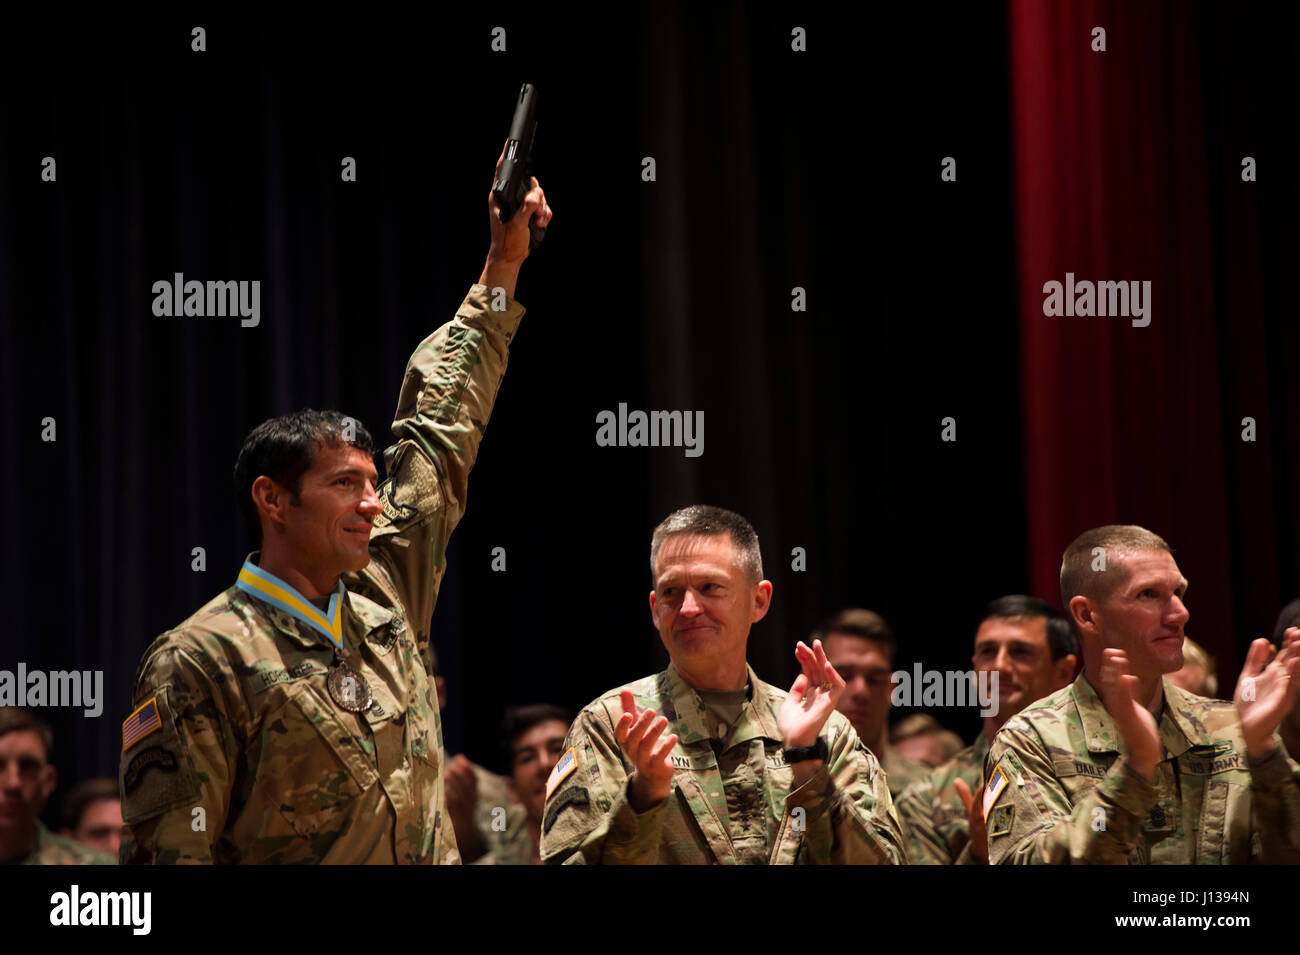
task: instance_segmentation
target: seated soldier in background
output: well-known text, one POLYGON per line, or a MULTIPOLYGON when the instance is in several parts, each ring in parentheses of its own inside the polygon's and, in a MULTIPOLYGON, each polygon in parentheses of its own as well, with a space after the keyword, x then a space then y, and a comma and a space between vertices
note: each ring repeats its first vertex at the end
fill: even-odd
POLYGON ((93 778, 81 781, 69 791, 62 803, 62 834, 87 847, 106 854, 115 862, 118 858, 121 839, 122 823, 121 802, 117 780, 108 778, 93 778))
POLYGON ((57 865, 114 864, 114 859, 79 844, 71 839, 51 833, 40 821, 39 815, 57 784, 57 771, 50 761, 53 745, 53 732, 45 722, 25 708, 0 706, 0 864, 57 865))
POLYGON ((988 858, 982 818, 971 794, 981 792, 984 760, 996 731, 1013 715, 1035 701, 1069 684, 1077 667, 1078 647, 1067 620, 1046 602, 1023 594, 994 599, 984 610, 983 618, 975 635, 972 662, 975 672, 997 673, 997 711, 984 718, 984 726, 974 743, 926 778, 910 786, 896 803, 906 839, 911 864, 987 864, 988 858))
POLYGON ((1190 638, 1185 638, 1183 643, 1184 665, 1177 671, 1168 675, 1169 681, 1195 695, 1213 698, 1218 696, 1218 686, 1217 671, 1214 660, 1202 647, 1190 638))
POLYGON ((839 698, 838 709, 852 724, 858 736, 878 760, 885 771, 891 796, 896 797, 911 783, 930 773, 931 767, 903 756, 889 744, 889 712, 892 702, 894 661, 897 642, 891 627, 880 615, 870 610, 852 608, 840 611, 810 637, 810 642, 820 639, 829 660, 846 684, 845 692, 839 698))
MULTIPOLYGON (((510 774, 508 785, 510 796, 523 806, 526 813, 525 824, 502 834, 498 847, 478 861, 482 864, 536 865, 541 863, 540 848, 547 779, 563 752, 563 746, 569 727, 568 715, 564 709, 550 704, 508 708, 503 719, 503 735, 510 774)), ((494 810, 504 831, 504 812, 494 810)))
POLYGON ((760 681, 745 659, 751 625, 767 615, 773 584, 763 578, 758 536, 746 519, 722 508, 697 506, 674 512, 655 529, 651 544, 652 591, 649 600, 653 622, 671 659, 666 671, 608 691, 580 712, 567 738, 565 751, 548 780, 541 855, 546 863, 631 864, 789 864, 904 863, 902 839, 882 770, 846 719, 834 709, 845 683, 826 658, 820 641, 794 648, 801 670, 788 693, 760 681))
POLYGON ((930 714, 918 713, 902 719, 890 729, 890 741, 895 750, 906 759, 936 767, 942 764, 955 755, 963 748, 962 740, 957 734, 947 729, 930 714))
POLYGON ((1222 864, 1300 862, 1300 767, 1288 760, 1276 728, 1300 694, 1300 630, 1286 630, 1284 645, 1276 654, 1263 638, 1252 642, 1231 703, 1194 696, 1164 678, 1182 667, 1187 583, 1162 537, 1135 525, 1111 525, 1084 532, 1065 550, 1060 574, 1062 603, 1067 606, 1084 655, 1084 672, 1070 685, 1014 715, 996 735, 987 758, 983 807, 991 863, 1222 864))

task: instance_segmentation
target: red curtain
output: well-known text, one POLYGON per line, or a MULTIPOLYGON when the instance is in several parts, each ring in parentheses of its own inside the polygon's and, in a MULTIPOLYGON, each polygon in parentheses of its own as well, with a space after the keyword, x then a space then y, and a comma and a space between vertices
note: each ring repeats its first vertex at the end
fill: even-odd
POLYGON ((1189 4, 1009 2, 1011 119, 1029 553, 1033 589, 1044 597, 1057 594, 1060 554, 1076 534, 1105 523, 1138 523, 1166 537, 1190 582, 1188 633, 1219 658, 1221 676, 1235 675, 1234 574, 1239 598, 1256 602, 1244 618, 1257 627, 1270 620, 1286 590, 1277 586, 1271 455, 1283 440, 1271 428, 1263 367, 1265 332, 1254 256, 1256 192, 1241 180, 1240 159, 1254 144, 1225 142, 1221 151, 1208 142, 1201 56, 1204 24, 1189 4), (1044 283, 1066 281, 1067 272, 1079 281, 1151 281, 1150 326, 1138 327, 1121 317, 1046 317, 1044 283), (1259 443, 1240 441, 1242 416, 1256 417, 1259 443), (1094 51, 1094 27, 1105 30, 1105 52, 1094 51), (1231 337, 1229 353, 1219 353, 1223 337, 1231 337))

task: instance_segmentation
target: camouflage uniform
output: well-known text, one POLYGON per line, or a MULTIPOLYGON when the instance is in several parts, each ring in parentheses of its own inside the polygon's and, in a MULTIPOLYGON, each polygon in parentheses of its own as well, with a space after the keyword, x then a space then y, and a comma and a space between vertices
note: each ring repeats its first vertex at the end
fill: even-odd
POLYGON ((503 832, 493 832, 492 849, 474 863, 485 865, 533 865, 534 842, 529 830, 525 813, 522 824, 508 828, 503 832))
POLYGON ((882 770, 841 713, 833 712, 823 731, 831 752, 827 763, 798 790, 790 791, 793 770, 785 761, 776 718, 787 692, 761 682, 747 667, 752 693, 734 724, 728 728, 671 666, 663 672, 609 692, 583 710, 568 734, 565 753, 552 776, 543 822, 541 857, 547 863, 763 864, 770 863, 902 863, 905 859, 901 835, 882 770), (632 811, 626 790, 633 768, 616 741, 613 727, 622 713, 620 690, 630 690, 639 708, 650 707, 670 721, 665 733, 680 737, 670 757, 676 769, 671 795, 642 815, 632 811))
POLYGON ((987 738, 982 731, 973 744, 961 751, 926 777, 910 786, 897 800, 896 807, 907 843, 909 862, 913 864, 982 864, 971 853, 968 814, 953 784, 956 779, 963 780, 977 799, 982 787, 984 762, 990 745, 987 738))
POLYGON ((454 863, 459 861, 443 792, 441 723, 429 665, 429 626, 445 564, 446 541, 463 514, 468 479, 507 361, 507 350, 524 309, 509 299, 503 312, 490 311, 490 290, 476 283, 450 322, 420 344, 408 364, 392 429, 398 441, 384 452, 388 478, 379 490, 383 511, 373 524, 368 568, 345 576, 340 612, 342 649, 373 690, 375 704, 362 714, 335 705, 324 684, 335 657, 331 639, 265 600, 232 586, 146 650, 138 672, 133 700, 157 725, 122 752, 123 862, 315 863, 454 863))
POLYGON ((926 763, 910 759, 899 753, 895 747, 886 743, 882 754, 878 754, 878 759, 886 774, 890 796, 896 798, 909 786, 926 778, 933 768, 926 763))
POLYGON ((113 865, 117 863, 108 855, 80 844, 69 838, 51 833, 41 822, 36 820, 37 842, 35 850, 18 864, 27 865, 113 865))
POLYGON ((993 800, 986 815, 991 863, 1234 864, 1300 862, 1300 767, 1288 760, 1282 748, 1258 764, 1248 758, 1235 704, 1192 695, 1163 678, 1164 702, 1157 728, 1166 753, 1151 784, 1130 769, 1116 727, 1083 673, 1070 685, 1013 716, 995 737, 986 761, 987 797, 993 800))
POLYGON ((527 836, 527 812, 523 805, 510 797, 507 779, 471 762, 476 777, 477 789, 477 799, 475 807, 475 826, 479 833, 484 849, 484 856, 477 861, 487 864, 497 861, 486 857, 513 858, 513 851, 522 834, 531 852, 531 841, 527 836), (500 815, 495 811, 499 808, 504 809, 504 829, 494 828, 500 815))

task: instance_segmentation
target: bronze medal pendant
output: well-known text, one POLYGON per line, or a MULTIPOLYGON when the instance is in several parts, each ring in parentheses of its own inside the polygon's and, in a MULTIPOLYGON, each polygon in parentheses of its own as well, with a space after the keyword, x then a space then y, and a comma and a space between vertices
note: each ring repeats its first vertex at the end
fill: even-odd
POLYGON ((339 661, 337 665, 328 672, 327 679, 327 688, 331 697, 338 706, 349 712, 364 712, 373 705, 373 694, 364 677, 345 662, 339 661))

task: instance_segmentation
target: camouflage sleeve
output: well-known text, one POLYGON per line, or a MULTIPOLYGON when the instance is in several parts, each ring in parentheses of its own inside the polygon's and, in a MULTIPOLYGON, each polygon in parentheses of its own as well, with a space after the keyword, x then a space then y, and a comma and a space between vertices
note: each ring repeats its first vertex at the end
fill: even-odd
POLYGON ((905 864, 907 859, 900 827, 888 789, 885 774, 874 756, 847 725, 830 740, 830 758, 808 781, 788 794, 778 842, 783 841, 786 828, 795 825, 807 826, 800 861, 815 864, 905 864))
POLYGON ((986 758, 984 795, 990 864, 1126 864, 1132 851, 1142 842, 1141 826, 1156 800, 1155 786, 1131 769, 1124 755, 1115 761, 1099 785, 1073 806, 1055 774, 1052 760, 1039 735, 1029 723, 1015 717, 999 731, 986 758))
POLYGON ((910 785, 899 797, 895 805, 906 845, 909 864, 949 865, 954 863, 947 844, 933 822, 933 803, 937 795, 931 783, 927 778, 910 785))
POLYGON ((118 783, 122 794, 123 834, 119 856, 122 864, 209 864, 214 862, 214 843, 224 827, 239 748, 223 699, 202 665, 184 650, 167 646, 144 660, 136 685, 133 716, 145 732, 122 751, 118 783))
POLYGON ((566 740, 565 752, 552 777, 554 785, 547 800, 543 820, 540 853, 544 864, 656 864, 670 805, 676 797, 676 791, 652 809, 639 814, 632 809, 626 793, 631 770, 613 734, 613 724, 602 701, 581 712, 566 740))
POLYGON ((1275 734, 1276 751, 1268 758, 1258 763, 1250 761, 1252 805, 1252 831, 1259 836, 1260 854, 1259 861, 1266 864, 1300 864, 1300 765, 1289 759, 1280 738, 1275 734))
MULTIPOLYGON (((507 364, 508 346, 525 311, 520 304, 502 295, 498 300, 486 286, 474 284, 452 320, 419 344, 408 362, 391 431, 398 440, 384 454, 387 478, 378 490, 383 512, 376 518, 370 550, 399 591, 397 595, 406 609, 421 653, 428 665, 429 624, 444 570, 446 542, 464 514, 469 476, 507 364)), ((365 575, 381 587, 378 575, 372 570, 365 575)))

